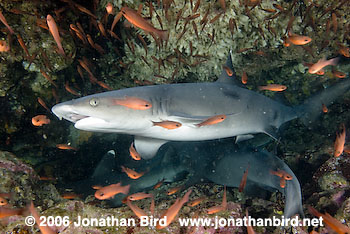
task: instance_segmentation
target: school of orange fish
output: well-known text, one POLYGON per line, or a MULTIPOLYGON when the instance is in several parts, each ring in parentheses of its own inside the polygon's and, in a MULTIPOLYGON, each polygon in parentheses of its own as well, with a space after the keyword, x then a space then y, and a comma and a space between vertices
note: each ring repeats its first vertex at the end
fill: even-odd
MULTIPOLYGON (((115 16, 110 30, 105 30, 104 26, 90 10, 72 1, 66 0, 80 11, 95 19, 102 35, 107 38, 107 32, 111 37, 121 40, 113 31, 116 25, 123 15, 131 25, 153 35, 155 40, 166 41, 169 35, 167 30, 157 29, 140 14, 142 5, 136 10, 123 6, 117 15, 112 3, 106 4, 106 14, 115 16)), ((94 185, 96 199, 103 200, 113 198, 115 194, 122 193, 126 195, 124 201, 138 217, 148 214, 131 202, 151 197, 150 211, 153 216, 155 207, 153 194, 139 193, 128 195, 130 185, 123 186, 118 183, 102 187, 94 185)), ((193 207, 204 201, 205 197, 189 200, 192 190, 188 190, 184 196, 175 201, 161 217, 168 216, 166 226, 157 226, 157 229, 165 228, 173 221, 184 204, 193 207)), ((11 199, 11 194, 0 193, 0 218, 30 213, 39 221, 39 215, 34 206, 33 202, 27 207, 19 209, 8 207, 8 199, 11 199)), ((286 30, 286 35, 283 39, 283 45, 287 47, 292 46, 303 46, 313 41, 310 37, 293 33, 289 30, 295 17, 291 17, 286 30)), ((57 44, 57 53, 63 56, 67 56, 61 43, 59 28, 52 15, 48 14, 46 18, 46 24, 40 26, 48 29, 57 44)), ((322 214, 310 206, 309 212, 318 217, 323 217, 326 224, 337 233, 350 233, 350 228, 346 226, 326 213, 322 214)), ((340 58, 336 57, 330 59, 322 58, 315 63, 305 63, 310 74, 324 75, 326 66, 336 66, 340 58)), ((71 23, 70 28, 75 36, 85 44, 89 44, 93 48, 103 54, 103 48, 92 40, 91 36, 85 33, 81 25, 78 23, 75 25, 71 23)), ((341 8, 348 1, 339 1, 339 3, 331 5, 323 14, 331 15, 327 25, 327 32, 332 28, 333 32, 337 32, 338 22, 337 9, 341 8)), ((136 98, 128 98, 114 101, 116 105, 122 105, 128 108, 142 110, 151 108, 152 104, 144 100, 136 98)), ((91 83, 99 85, 105 89, 112 90, 108 85, 96 79, 89 67, 89 61, 84 57, 78 60, 77 71, 83 77, 83 68, 87 73, 91 83)), ((346 137, 346 126, 342 124, 335 140, 333 153, 334 157, 340 157, 344 152, 346 137)), ((32 59, 23 40, 18 33, 13 30, 0 10, 0 21, 4 24, 11 35, 15 34, 19 43, 25 52, 29 61, 32 59)), ((213 214, 225 210, 227 206, 225 186, 221 204, 208 209, 207 214, 213 214)), ((218 115, 207 119, 197 125, 198 127, 215 124, 225 121, 226 115, 218 115)), ((280 92, 286 90, 287 86, 280 84, 269 84, 257 87, 261 90, 280 92)), ((37 127, 51 123, 50 119, 45 115, 40 114, 32 118, 32 124, 37 127)), ((181 127, 181 123, 169 121, 153 122, 154 125, 171 130, 181 127)), ((269 171, 280 178, 280 185, 283 189, 287 181, 292 179, 291 175, 283 171, 269 171)), ((148 172, 137 172, 122 165, 121 170, 131 178, 136 180, 148 172)), ((242 6, 247 8, 247 16, 250 10, 260 4, 260 0, 242 0, 242 6)), ((287 10, 280 5, 274 4, 275 9, 261 9, 273 13, 273 18, 287 10)), ((339 54, 345 57, 350 57, 348 47, 339 42, 339 54)), ((132 143, 129 149, 131 157, 135 160, 142 160, 132 143)), ((11 49, 11 45, 1 40, 0 45, 0 52, 6 53, 11 49)), ((243 193, 249 170, 249 166, 243 175, 239 190, 243 193)), ((79 92, 72 88, 67 81, 64 88, 73 95, 80 96, 79 92)), ((42 75, 53 85, 55 90, 58 86, 45 71, 41 70, 42 75)), ((57 148, 64 150, 79 150, 67 144, 57 144, 57 148)), ((345 78, 346 74, 332 68, 333 77, 345 78)), ((39 226, 40 231, 44 234, 56 233, 48 227, 39 226)), ((50 113, 51 112, 44 100, 39 97, 37 102, 50 113)), ((247 73, 243 70, 241 80, 243 85, 249 82, 247 73)), ((168 195, 176 193, 182 187, 174 187, 168 191, 168 195)), ((64 198, 70 199, 78 197, 74 194, 62 194, 64 198)), ((229 76, 233 76, 233 71, 224 65, 225 70, 229 76)), ((200 4, 200 0, 196 1, 193 12, 195 13, 200 4)), ((164 0, 163 5, 169 7, 173 2, 164 0)), ((219 0, 220 4, 225 12, 225 0, 219 0)), ((316 7, 318 4, 309 0, 309 7, 316 7)), ((247 233, 255 233, 253 227, 247 227, 247 233)), ((324 104, 322 108, 324 113, 328 113, 328 109, 324 104)), ((160 187, 163 182, 159 182, 154 188, 160 187)), ((142 43, 147 51, 147 43, 142 43)), ((194 14, 192 18, 200 16, 198 14, 194 14)), ((58 96, 54 94, 55 98, 58 103, 58 96)), ((151 7, 153 2, 148 2, 148 3, 151 7)), ((310 233, 317 233, 315 230, 310 233)))

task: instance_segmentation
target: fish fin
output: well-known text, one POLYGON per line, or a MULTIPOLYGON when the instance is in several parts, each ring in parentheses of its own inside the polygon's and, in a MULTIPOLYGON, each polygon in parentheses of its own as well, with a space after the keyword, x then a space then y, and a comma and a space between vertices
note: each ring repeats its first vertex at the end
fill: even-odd
POLYGON ((254 138, 254 135, 250 134, 245 134, 247 135, 240 135, 236 136, 236 138, 235 143, 239 143, 239 142, 248 140, 254 138))
POLYGON ((232 64, 232 60, 231 53, 233 51, 230 51, 226 61, 225 66, 232 70, 233 74, 231 77, 229 76, 225 70, 226 69, 223 69, 220 76, 216 82, 225 83, 233 85, 238 85, 239 83, 236 77, 235 71, 232 64))
POLYGON ((276 127, 272 126, 269 126, 264 129, 264 133, 265 133, 273 138, 277 141, 278 141, 278 129, 276 127))
POLYGON ((154 157, 158 151, 158 150, 161 146, 167 142, 166 140, 157 139, 145 137, 137 136, 135 136, 134 141, 134 146, 136 150, 140 155, 143 159, 150 159, 154 157))
POLYGON ((293 108, 304 125, 308 126, 313 124, 322 113, 322 103, 326 106, 330 106, 338 97, 342 95, 346 92, 350 90, 350 79, 346 79, 339 82, 323 90, 304 101, 304 103, 293 108))
POLYGON ((115 166, 116 159, 115 158, 115 151, 113 150, 109 150, 102 158, 101 160, 95 169, 91 177, 92 178, 98 178, 103 177, 107 174, 111 173, 114 170, 115 166))

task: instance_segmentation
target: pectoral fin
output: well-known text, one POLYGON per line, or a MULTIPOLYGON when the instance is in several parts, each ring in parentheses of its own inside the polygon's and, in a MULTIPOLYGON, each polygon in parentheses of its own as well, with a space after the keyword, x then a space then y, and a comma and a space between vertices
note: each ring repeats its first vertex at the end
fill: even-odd
POLYGON ((149 159, 153 158, 156 154, 158 150, 161 146, 167 142, 167 141, 159 139, 149 138, 145 137, 135 136, 134 141, 134 146, 136 150, 140 155, 143 159, 149 159))

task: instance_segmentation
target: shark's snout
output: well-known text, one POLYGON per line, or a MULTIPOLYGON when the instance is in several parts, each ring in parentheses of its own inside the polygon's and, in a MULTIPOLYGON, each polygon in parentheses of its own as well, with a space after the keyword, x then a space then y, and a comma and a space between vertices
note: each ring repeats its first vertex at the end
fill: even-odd
POLYGON ((63 118, 70 121, 75 123, 76 122, 87 117, 89 117, 77 113, 73 110, 72 105, 71 105, 64 103, 63 103, 55 105, 52 109, 52 112, 61 120, 63 118))

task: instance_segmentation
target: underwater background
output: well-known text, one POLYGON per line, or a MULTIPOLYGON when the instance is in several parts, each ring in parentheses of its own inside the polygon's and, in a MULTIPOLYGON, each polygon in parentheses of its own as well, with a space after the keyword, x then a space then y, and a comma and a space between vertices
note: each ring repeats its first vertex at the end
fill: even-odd
MULTIPOLYGON (((175 147, 165 145, 159 157, 153 160, 134 161, 128 153, 133 137, 126 135, 80 131, 67 121, 60 121, 50 110, 55 104, 91 94, 137 86, 182 83, 214 82, 220 74, 230 53, 236 78, 247 89, 257 92, 290 106, 298 105, 311 96, 344 79, 349 79, 350 2, 346 0, 331 1, 323 0, 231 0, 206 1, 202 0, 114 1, 97 0, 87 1, 63 0, 59 1, 19 0, 1 0, 0 10, 7 25, 1 19, 0 29, 0 197, 9 203, 0 207, 0 233, 40 233, 37 226, 30 227, 24 224, 25 210, 32 200, 42 216, 69 216, 72 221, 79 215, 86 217, 100 217, 113 216, 121 218, 137 217, 128 206, 112 207, 108 200, 99 200, 95 198, 89 179, 102 158, 110 149, 115 151, 115 168, 121 175, 120 166, 124 165, 137 171, 148 171, 166 165, 190 164, 195 160, 173 156, 175 147), (115 17, 124 5, 137 11, 141 3, 140 14, 157 29, 167 30, 168 40, 162 40, 155 35, 134 26, 123 17, 112 27, 115 17), (327 66, 322 73, 310 74, 307 69, 322 58, 336 58, 340 58, 336 66, 327 66), (59 49, 47 22, 47 15, 51 15, 57 25, 63 49, 63 54, 59 49), (258 88, 268 84, 279 84, 287 87, 283 92, 263 91, 258 88), (307 36, 313 40, 303 45, 293 44, 292 35, 307 36), (161 163, 156 160, 168 154, 169 160, 161 163), (40 126, 32 119, 38 116, 44 123, 40 126), (113 12, 107 14, 106 7, 110 3, 113 7, 113 12), (3 206, 13 211, 9 216, 3 206)), ((350 226, 350 152, 346 138, 343 154, 334 158, 334 145, 338 135, 344 132, 348 136, 350 96, 348 92, 338 97, 331 105, 324 107, 323 112, 311 126, 306 126, 297 119, 287 123, 279 130, 279 141, 263 138, 263 149, 276 155, 288 165, 300 182, 305 217, 315 217, 307 210, 310 206, 323 213, 328 213, 344 225, 350 226)), ((221 203, 225 187, 203 179, 190 184, 194 172, 189 170, 171 182, 163 182, 159 188, 148 187, 145 191, 154 195, 156 207, 155 216, 159 216, 191 188, 192 192, 190 199, 205 198, 199 205, 192 207, 184 205, 179 213, 179 217, 244 217, 247 208, 251 217, 262 218, 283 215, 285 197, 277 191, 263 193, 259 196, 240 192, 234 187, 227 187, 227 209, 212 215, 207 213, 207 209, 221 203), (169 188, 184 186, 174 195, 166 195, 169 188)), ((180 227, 176 220, 167 227, 159 231, 154 227, 89 227, 59 226, 53 228, 54 232, 65 233, 246 233, 246 227, 180 227)), ((333 233, 328 227, 302 227, 285 229, 281 227, 254 227, 256 233, 310 233, 313 229, 319 233, 333 233)), ((142 208, 149 209, 149 199, 132 202, 142 208)), ((261 143, 249 142, 253 146, 261 143)), ((228 139, 234 145, 235 139, 228 139)))

